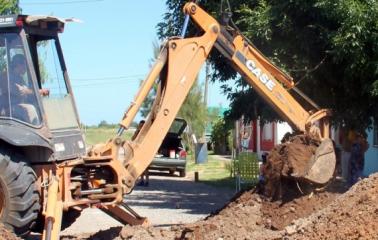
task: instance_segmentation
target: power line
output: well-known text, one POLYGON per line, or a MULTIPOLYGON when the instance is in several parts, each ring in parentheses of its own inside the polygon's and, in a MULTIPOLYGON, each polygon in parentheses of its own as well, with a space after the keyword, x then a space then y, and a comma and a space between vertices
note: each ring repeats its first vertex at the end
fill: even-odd
MULTIPOLYGON (((72 86, 74 88, 90 87, 105 86, 103 87, 111 86, 111 87, 128 84, 129 87, 139 87, 139 83, 138 82, 134 82, 127 81, 123 82, 119 82, 117 83, 111 82, 103 82, 78 84, 73 83, 72 86)), ((51 90, 58 90, 62 88, 60 88, 56 86, 45 86, 47 87, 51 90)))
POLYGON ((52 1, 46 2, 35 2, 23 3, 20 5, 59 5, 70 4, 87 3, 101 2, 105 0, 73 0, 71 1, 60 1, 50 2, 52 1))
MULTIPOLYGON (((71 82, 85 82, 102 81, 109 82, 122 80, 135 81, 139 81, 137 82, 144 80, 146 76, 145 74, 140 74, 136 75, 132 75, 116 76, 112 76, 96 77, 74 78, 76 77, 70 78, 71 82)), ((58 78, 49 78, 49 80, 54 81, 58 81, 58 78)))
POLYGON ((135 86, 140 86, 136 84, 135 83, 134 81, 134 85, 132 81, 131 83, 129 82, 120 82, 116 84, 107 82, 101 82, 103 83, 85 84, 76 84, 78 85, 74 84, 72 86, 73 88, 80 87, 78 88, 82 87, 86 87, 99 86, 116 86, 121 84, 133 84, 134 87, 135 86))

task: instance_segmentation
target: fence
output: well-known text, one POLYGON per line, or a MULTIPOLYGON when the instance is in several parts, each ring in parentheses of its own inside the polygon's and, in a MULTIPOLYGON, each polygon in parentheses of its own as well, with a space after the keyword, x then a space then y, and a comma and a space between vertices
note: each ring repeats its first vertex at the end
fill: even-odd
POLYGON ((249 187, 257 184, 259 179, 259 163, 258 158, 256 153, 250 152, 241 152, 237 156, 233 158, 232 171, 233 169, 233 175, 235 178, 236 191, 240 191, 242 187, 242 183, 249 187))

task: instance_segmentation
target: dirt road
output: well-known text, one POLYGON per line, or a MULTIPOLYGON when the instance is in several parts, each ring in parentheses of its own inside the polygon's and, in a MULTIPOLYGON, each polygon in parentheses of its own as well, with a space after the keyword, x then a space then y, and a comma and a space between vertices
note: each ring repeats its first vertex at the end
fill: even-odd
MULTIPOLYGON (((153 226, 166 227, 182 223, 191 223, 204 218, 214 211, 220 208, 231 199, 234 193, 233 189, 223 188, 217 188, 201 183, 196 183, 188 178, 184 178, 165 176, 150 176, 150 183, 148 187, 137 186, 131 194, 126 197, 127 201, 132 208, 142 216, 147 217, 153 226)), ((62 232, 62 236, 82 235, 86 235, 111 228, 116 229, 122 225, 118 222, 97 209, 86 209, 74 224, 62 232)))

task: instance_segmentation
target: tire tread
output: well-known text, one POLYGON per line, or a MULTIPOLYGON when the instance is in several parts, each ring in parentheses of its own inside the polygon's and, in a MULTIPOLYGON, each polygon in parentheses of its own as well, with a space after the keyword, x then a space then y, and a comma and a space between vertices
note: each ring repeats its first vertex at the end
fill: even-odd
POLYGON ((7 216, 2 217, 4 224, 19 236, 24 236, 30 232, 30 228, 34 225, 41 207, 40 202, 40 198, 36 184, 37 177, 33 170, 29 165, 22 161, 23 160, 22 156, 18 154, 14 154, 11 156, 0 149, 0 178, 4 183, 6 189, 3 190, 8 192, 8 203, 7 216))

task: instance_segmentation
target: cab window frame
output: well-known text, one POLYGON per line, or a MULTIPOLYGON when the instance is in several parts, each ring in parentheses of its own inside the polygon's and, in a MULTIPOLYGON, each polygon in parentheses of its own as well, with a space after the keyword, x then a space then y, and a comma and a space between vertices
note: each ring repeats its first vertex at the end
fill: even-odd
MULTIPOLYGON (((13 115, 9 113, 9 116, 0 116, 1 119, 6 119, 15 121, 26 125, 33 128, 38 129, 42 128, 44 124, 43 112, 41 108, 42 104, 41 104, 38 92, 39 91, 38 84, 33 67, 32 68, 33 63, 32 58, 30 52, 29 43, 27 39, 27 35, 24 29, 14 28, 10 29, 0 29, 0 34, 16 34, 20 39, 22 46, 23 56, 25 57, 27 76, 28 74, 28 80, 30 81, 30 85, 33 91, 34 99, 35 97, 34 107, 39 119, 38 123, 34 124, 11 116, 13 115)), ((9 73, 10 69, 11 55, 10 48, 6 48, 6 59, 7 63, 6 68, 7 74, 8 88, 9 92, 9 84, 11 84, 9 77, 10 77, 9 73)), ((10 95, 10 93, 7 94, 10 95)))

